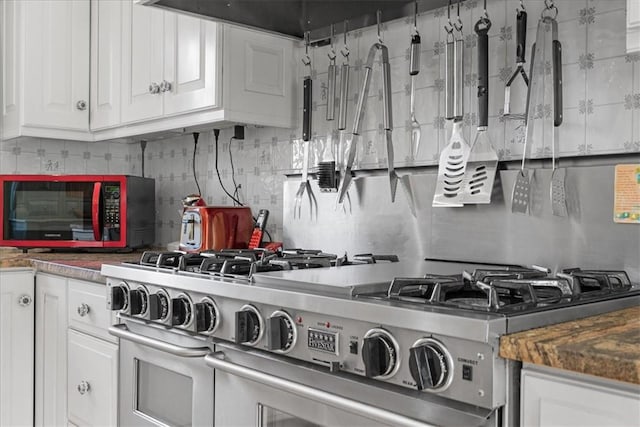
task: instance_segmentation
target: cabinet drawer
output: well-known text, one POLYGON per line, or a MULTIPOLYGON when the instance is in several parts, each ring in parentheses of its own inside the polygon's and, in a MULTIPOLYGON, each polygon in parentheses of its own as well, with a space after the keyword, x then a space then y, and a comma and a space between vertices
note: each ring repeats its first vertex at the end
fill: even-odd
POLYGON ((71 423, 83 426, 117 426, 118 350, 118 346, 69 329, 68 334, 68 368, 67 372, 68 418, 71 423))
POLYGON ((68 284, 68 312, 69 326, 72 328, 112 342, 117 343, 117 339, 108 333, 108 327, 117 322, 114 314, 106 308, 106 288, 104 285, 88 282, 69 279, 68 284))

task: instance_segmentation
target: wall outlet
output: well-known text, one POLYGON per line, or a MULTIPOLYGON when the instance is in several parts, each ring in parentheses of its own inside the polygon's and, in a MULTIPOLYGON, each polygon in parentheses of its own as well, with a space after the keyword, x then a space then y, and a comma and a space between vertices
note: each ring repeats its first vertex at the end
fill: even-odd
POLYGON ((242 125, 235 125, 234 128, 234 139, 240 140, 244 140, 244 126, 242 125))

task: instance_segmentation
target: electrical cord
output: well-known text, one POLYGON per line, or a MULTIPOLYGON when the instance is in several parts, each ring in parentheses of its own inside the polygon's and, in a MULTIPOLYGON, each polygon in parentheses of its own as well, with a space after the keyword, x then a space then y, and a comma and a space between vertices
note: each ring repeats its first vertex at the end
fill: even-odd
POLYGON ((146 140, 142 140, 140 141, 141 153, 141 175, 144 179, 145 175, 145 151, 147 143, 147 141, 146 140))
POLYGON ((193 133, 194 145, 194 149, 192 163, 193 174, 194 178, 198 191, 198 195, 202 197, 202 193, 197 179, 196 170, 196 158, 197 146, 199 137, 199 133, 195 132, 193 133))
POLYGON ((215 168, 218 179, 222 189, 232 201, 236 204, 240 206, 244 206, 238 199, 228 192, 223 183, 221 177, 218 166, 218 157, 219 150, 218 150, 220 130, 215 128, 213 131, 215 140, 215 168))
POLYGON ((236 137, 232 136, 229 141, 229 144, 228 149, 231 168, 231 174, 232 180, 234 187, 234 197, 238 198, 240 196, 239 195, 238 191, 239 187, 236 182, 235 177, 235 172, 232 153, 231 146, 231 141, 236 137))

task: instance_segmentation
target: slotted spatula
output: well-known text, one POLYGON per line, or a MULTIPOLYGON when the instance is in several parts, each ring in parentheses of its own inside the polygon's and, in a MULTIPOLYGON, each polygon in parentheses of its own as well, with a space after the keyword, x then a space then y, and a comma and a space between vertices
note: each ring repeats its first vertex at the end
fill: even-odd
POLYGON ((478 45, 478 106, 479 120, 478 129, 475 140, 471 148, 465 174, 465 183, 463 197, 463 204, 487 204, 491 202, 491 197, 498 161, 498 156, 494 149, 488 133, 488 102, 489 98, 488 87, 488 32, 491 26, 491 22, 487 16, 482 16, 475 26, 475 31, 477 35, 478 45))
POLYGON ((544 48, 545 24, 540 18, 537 28, 535 44, 532 46, 530 82, 528 90, 527 103, 527 109, 526 134, 523 149, 523 154, 521 167, 515 182, 512 195, 512 212, 525 214, 529 213, 531 186, 529 175, 529 170, 525 168, 527 153, 527 148, 534 136, 534 128, 536 112, 536 107, 539 96, 539 89, 544 78, 544 58, 542 49, 544 48))
POLYGON ((550 188, 552 215, 564 217, 568 215, 567 211, 565 185, 566 170, 557 168, 558 141, 559 141, 558 133, 559 127, 562 123, 563 119, 562 75, 562 48, 561 44, 557 39, 558 33, 557 22, 555 18, 547 17, 544 19, 550 21, 552 35, 553 57, 552 55, 553 69, 553 88, 554 100, 553 104, 554 122, 552 145, 552 169, 553 167, 550 188))
POLYGON ((463 109, 462 105, 463 99, 462 89, 463 83, 463 57, 464 41, 460 30, 460 37, 454 40, 451 32, 447 30, 449 39, 446 48, 446 112, 447 118, 453 119, 453 126, 452 133, 449 143, 442 151, 440 155, 436 185, 432 207, 463 207, 463 196, 464 180, 470 148, 463 136, 463 109))

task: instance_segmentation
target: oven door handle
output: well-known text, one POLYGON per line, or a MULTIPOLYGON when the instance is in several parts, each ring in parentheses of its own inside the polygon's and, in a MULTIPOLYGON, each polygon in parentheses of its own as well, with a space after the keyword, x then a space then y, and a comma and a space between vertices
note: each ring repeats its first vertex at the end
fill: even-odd
POLYGON ((108 331, 111 335, 142 345, 180 357, 203 357, 211 352, 210 347, 198 347, 192 348, 175 345, 137 334, 129 330, 125 324, 120 324, 109 327, 108 331))
POLYGON ((344 397, 328 393, 322 390, 243 366, 224 360, 224 352, 218 351, 207 355, 204 359, 206 364, 213 368, 297 395, 349 412, 368 418, 372 418, 396 426, 419 427, 433 427, 432 425, 377 407, 344 397))

